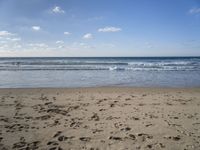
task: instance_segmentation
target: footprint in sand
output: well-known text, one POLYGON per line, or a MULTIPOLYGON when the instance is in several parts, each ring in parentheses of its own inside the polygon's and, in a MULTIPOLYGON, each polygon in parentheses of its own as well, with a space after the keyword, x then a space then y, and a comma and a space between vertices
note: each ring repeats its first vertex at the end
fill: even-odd
POLYGON ((147 140, 148 139, 153 139, 153 136, 148 134, 143 133, 139 133, 138 135, 137 133, 138 138, 140 138, 143 142, 147 140))
POLYGON ((60 144, 57 143, 59 142, 54 141, 50 141, 46 144, 49 145, 55 146, 60 144))
POLYGON ((114 107, 116 105, 112 103, 111 105, 110 103, 110 107, 114 107))
POLYGON ((133 140, 137 139, 136 138, 136 136, 132 134, 129 134, 129 137, 133 140))
POLYGON ((110 136, 109 139, 112 140, 122 141, 122 138, 120 137, 110 136))
POLYGON ((131 117, 131 119, 136 120, 140 120, 139 117, 131 117))
POLYGON ((132 129, 129 127, 125 127, 127 128, 122 128, 121 131, 130 131, 132 129))
POLYGON ((70 127, 75 128, 80 127, 82 123, 82 122, 72 120, 72 124, 71 122, 70 127))
POLYGON ((181 136, 179 135, 175 136, 166 136, 163 138, 170 139, 171 139, 175 141, 179 141, 181 138, 181 136))
POLYGON ((38 149, 39 147, 40 141, 36 141, 28 143, 26 142, 24 137, 21 137, 20 140, 20 142, 14 143, 12 148, 15 149, 38 149))
POLYGON ((0 142, 2 142, 3 138, 4 137, 0 137, 0 142))
POLYGON ((92 132, 93 134, 101 132, 104 130, 95 129, 94 128, 92 132))
POLYGON ((151 123, 147 124, 146 123, 145 127, 153 126, 153 124, 151 123))
POLYGON ((53 136, 54 138, 59 136, 62 132, 63 131, 57 131, 57 133, 53 136))
POLYGON ((89 137, 81 137, 78 139, 85 142, 88 142, 92 139, 89 137))
POLYGON ((51 147, 53 148, 49 148, 49 150, 63 150, 63 148, 59 147, 51 147))
POLYGON ((75 137, 73 136, 69 137, 63 136, 59 136, 58 139, 58 141, 61 141, 59 142, 64 141, 69 139, 73 139, 75 137))
POLYGON ((99 111, 105 111, 107 109, 99 109, 99 111))
POLYGON ((100 119, 97 113, 93 113, 93 117, 92 115, 91 120, 97 121, 101 120, 100 119))

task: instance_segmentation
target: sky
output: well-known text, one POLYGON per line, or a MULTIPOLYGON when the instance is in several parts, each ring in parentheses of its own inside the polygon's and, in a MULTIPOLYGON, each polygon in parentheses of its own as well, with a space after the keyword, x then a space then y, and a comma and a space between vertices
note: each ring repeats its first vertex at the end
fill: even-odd
POLYGON ((55 57, 104 56, 200 56, 200 0, 0 0, 0 57, 55 57))

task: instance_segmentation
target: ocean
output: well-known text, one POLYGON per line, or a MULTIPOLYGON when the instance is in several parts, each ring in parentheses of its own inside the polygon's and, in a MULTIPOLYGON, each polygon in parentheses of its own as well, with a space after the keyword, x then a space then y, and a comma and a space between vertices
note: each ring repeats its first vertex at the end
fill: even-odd
POLYGON ((200 87, 200 57, 56 57, 50 58, 46 57, 16 58, 4 58, 0 58, 0 88, 25 88, 48 87, 85 87, 112 86, 148 87, 200 87))

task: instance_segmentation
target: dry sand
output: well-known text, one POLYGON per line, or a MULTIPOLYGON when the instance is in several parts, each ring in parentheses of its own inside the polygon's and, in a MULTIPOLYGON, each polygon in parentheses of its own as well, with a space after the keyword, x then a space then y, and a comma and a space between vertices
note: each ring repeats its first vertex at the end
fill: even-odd
POLYGON ((200 148, 200 88, 177 89, 169 88, 170 89, 146 88, 121 88, 104 87, 100 88, 87 88, 65 89, 0 89, 0 150, 21 149, 61 150, 76 149, 102 150, 120 150, 129 149, 133 150, 138 149, 152 149, 157 150, 161 149, 176 150, 192 149, 199 150, 200 148))

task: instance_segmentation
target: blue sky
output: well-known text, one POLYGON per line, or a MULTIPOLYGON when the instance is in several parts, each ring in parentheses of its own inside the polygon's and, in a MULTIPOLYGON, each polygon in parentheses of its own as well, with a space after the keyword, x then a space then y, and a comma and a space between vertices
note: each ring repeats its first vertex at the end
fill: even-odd
POLYGON ((200 0, 0 0, 0 56, 200 56, 200 0))

